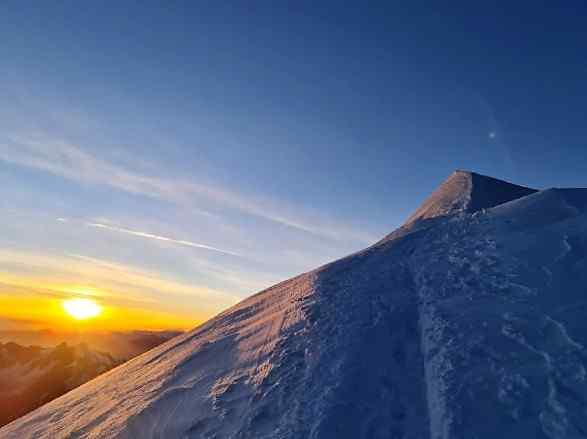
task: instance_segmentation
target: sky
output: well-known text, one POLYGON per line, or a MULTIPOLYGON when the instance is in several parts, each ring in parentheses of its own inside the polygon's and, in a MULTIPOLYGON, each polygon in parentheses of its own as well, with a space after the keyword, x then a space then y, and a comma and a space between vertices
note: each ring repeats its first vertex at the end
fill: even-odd
POLYGON ((277 282, 368 246, 401 224, 432 190, 455 169, 467 169, 533 187, 587 186, 587 126, 585 119, 587 96, 587 5, 583 2, 434 2, 367 2, 172 2, 36 2, 6 1, 0 19, 0 329, 48 328, 83 329, 188 329, 247 296, 277 282), (78 323, 63 314, 62 301, 72 297, 92 297, 105 311, 92 322, 78 323))

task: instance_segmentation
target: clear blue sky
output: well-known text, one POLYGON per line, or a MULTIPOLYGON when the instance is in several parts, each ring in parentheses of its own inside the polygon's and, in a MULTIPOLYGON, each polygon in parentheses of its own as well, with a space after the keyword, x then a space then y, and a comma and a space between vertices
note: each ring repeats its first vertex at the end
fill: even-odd
MULTIPOLYGON (((202 307, 202 297, 187 290, 182 296, 156 288, 136 296, 170 309, 212 311, 257 289, 368 245, 401 223, 425 196, 455 168, 464 168, 533 186, 587 186, 587 124, 585 120, 587 96, 587 6, 581 1, 551 2, 549 7, 533 2, 448 2, 428 2, 428 6, 409 6, 404 2, 365 3, 316 2, 32 2, 8 1, 3 4, 0 20, 0 218, 4 295, 27 275, 40 279, 55 271, 51 264, 112 264, 121 269, 204 289, 211 308, 202 307)), ((105 274, 80 276, 80 267, 64 271, 59 280, 103 288, 105 274)), ((128 294, 123 286, 107 286, 120 301, 128 294)))

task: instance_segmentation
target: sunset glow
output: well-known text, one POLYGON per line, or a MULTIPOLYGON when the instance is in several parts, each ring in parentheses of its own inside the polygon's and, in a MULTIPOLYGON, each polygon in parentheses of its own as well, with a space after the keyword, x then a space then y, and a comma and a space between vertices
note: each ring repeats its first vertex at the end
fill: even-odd
POLYGON ((89 299, 79 298, 76 298, 63 301, 63 307, 66 312, 72 317, 77 320, 83 320, 90 319, 96 317, 101 314, 102 308, 99 304, 94 301, 89 299))
POLYGON ((211 316, 236 303, 239 298, 220 290, 198 285, 197 278, 193 283, 138 266, 78 255, 45 255, 33 252, 0 249, 0 266, 9 268, 0 269, 0 329, 29 330, 84 331, 181 330, 191 329, 211 316), (78 314, 76 298, 91 301, 100 307, 100 313, 91 317, 85 317, 85 311, 78 314), (72 304, 76 309, 71 312, 66 308, 71 309, 72 304), (159 299, 164 296, 165 302, 159 299))

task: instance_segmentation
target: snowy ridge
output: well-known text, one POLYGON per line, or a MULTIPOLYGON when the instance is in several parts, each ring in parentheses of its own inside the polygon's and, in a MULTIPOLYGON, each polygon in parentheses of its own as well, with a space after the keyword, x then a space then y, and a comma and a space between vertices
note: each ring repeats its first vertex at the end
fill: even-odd
MULTIPOLYGON (((253 296, 195 329, 109 372, 1 429, 1 438, 245 438, 452 439, 587 438, 587 351, 587 300, 584 295, 587 284, 587 190, 550 190, 538 192, 499 182, 501 203, 496 204, 490 186, 478 191, 453 182, 446 185, 438 205, 428 204, 424 211, 436 215, 427 227, 413 227, 368 249, 282 283, 253 296)), ((469 179, 460 175, 457 182, 469 179)))
POLYGON ((407 225, 420 221, 462 212, 467 212, 471 213, 496 206, 537 192, 536 190, 516 185, 468 171, 457 170, 443 183, 431 195, 406 221, 407 225))
POLYGON ((413 232, 434 226, 446 220, 447 217, 464 213, 476 213, 515 200, 522 198, 537 192, 537 190, 513 184, 468 171, 458 170, 450 175, 422 204, 407 220, 402 226, 385 237, 377 244, 381 244, 387 241, 397 239, 413 232))

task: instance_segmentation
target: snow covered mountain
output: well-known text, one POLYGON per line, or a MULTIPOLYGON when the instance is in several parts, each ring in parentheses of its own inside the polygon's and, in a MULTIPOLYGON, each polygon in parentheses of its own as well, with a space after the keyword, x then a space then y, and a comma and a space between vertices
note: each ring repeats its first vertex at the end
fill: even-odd
POLYGON ((554 189, 536 191, 464 171, 456 171, 401 228, 365 250, 276 285, 249 298, 198 327, 110 371, 1 429, 1 438, 169 438, 458 439, 587 438, 587 227, 587 189, 554 189))

